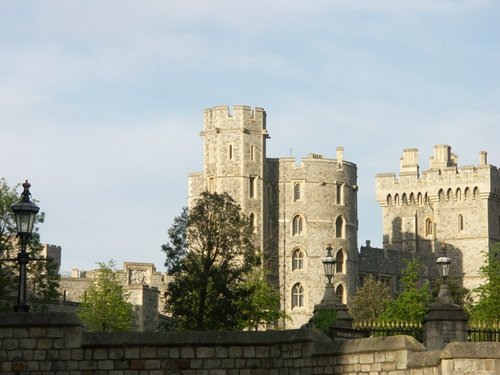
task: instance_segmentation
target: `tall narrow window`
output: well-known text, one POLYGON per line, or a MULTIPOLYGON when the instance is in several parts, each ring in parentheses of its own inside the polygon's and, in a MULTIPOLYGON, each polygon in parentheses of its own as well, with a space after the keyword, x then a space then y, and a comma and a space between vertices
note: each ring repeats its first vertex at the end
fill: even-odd
POLYGON ((339 284, 336 289, 336 296, 339 302, 342 303, 344 302, 344 288, 342 284, 339 284))
POLYGON ((255 161, 255 147, 256 146, 252 145, 250 147, 250 159, 251 161, 255 161))
POLYGON ((299 183, 295 183, 294 186, 294 201, 300 200, 301 198, 301 184, 299 183))
POLYGON ((342 205, 344 202, 344 185, 340 183, 337 183, 336 188, 336 202, 338 205, 342 205))
POLYGON ((461 214, 459 215, 458 216, 458 230, 459 232, 463 231, 464 227, 464 222, 463 215, 461 214))
POLYGON ((255 188, 256 178, 251 176, 250 178, 249 176, 249 196, 250 198, 254 198, 255 196, 255 188))
POLYGON ((304 289, 300 283, 296 283, 292 288, 292 308, 303 307, 304 305, 304 289))
POLYGON ((344 221, 342 217, 340 215, 336 220, 335 226, 336 230, 336 238, 343 238, 344 236, 344 221))
POLYGON ((303 229, 303 218, 299 215, 297 215, 293 217, 292 222, 292 235, 299 235, 302 233, 303 229))
POLYGON ((252 229, 253 230, 255 230, 255 217, 254 213, 251 213, 249 216, 249 222, 252 229))
POLYGON ((208 187, 208 191, 211 193, 215 192, 215 179, 212 177, 209 178, 208 187))
POLYGON ((304 253, 301 249, 297 249, 293 251, 292 256, 292 270, 300 270, 304 268, 304 253))
POLYGON ((344 253, 342 249, 338 251, 336 255, 336 272, 339 273, 344 273, 344 253))
POLYGON ((431 220, 432 219, 427 218, 425 222, 425 235, 428 236, 432 235, 433 231, 433 224, 431 220))
POLYGON ((233 146, 231 145, 229 145, 229 155, 228 155, 230 160, 234 159, 233 158, 233 146))

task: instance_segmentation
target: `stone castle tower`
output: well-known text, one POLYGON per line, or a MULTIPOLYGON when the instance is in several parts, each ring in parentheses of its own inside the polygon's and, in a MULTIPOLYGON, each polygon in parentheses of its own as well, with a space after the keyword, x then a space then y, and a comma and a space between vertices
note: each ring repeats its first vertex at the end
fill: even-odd
POLYGON ((357 168, 355 164, 343 160, 343 148, 337 148, 336 159, 327 159, 315 153, 303 158, 298 166, 294 158, 271 159, 266 157, 266 142, 269 137, 266 128, 266 112, 261 108, 253 108, 246 106, 234 106, 231 111, 226 105, 204 110, 204 130, 200 133, 204 139, 204 171, 189 175, 189 204, 205 190, 216 192, 228 192, 241 206, 244 213, 249 216, 255 227, 257 242, 263 253, 265 266, 280 292, 282 307, 293 320, 284 322, 286 328, 299 327, 310 319, 315 305, 320 302, 324 292, 325 279, 321 258, 325 256, 325 246, 331 242, 337 261, 337 271, 334 281, 338 297, 345 303, 355 293, 357 265, 357 168))
POLYGON ((430 161, 430 168, 420 175, 417 149, 404 149, 399 176, 394 173, 377 174, 376 179, 376 195, 383 212, 383 250, 396 250, 420 256, 427 260, 429 277, 437 276, 433 265, 442 243, 446 244, 447 252, 453 261, 452 266, 453 276, 467 288, 472 289, 480 284, 479 268, 482 262, 481 252, 487 251, 493 243, 500 241, 500 172, 498 168, 487 164, 487 152, 481 152, 479 165, 458 167, 457 158, 451 151, 451 147, 447 145, 436 145, 430 161))

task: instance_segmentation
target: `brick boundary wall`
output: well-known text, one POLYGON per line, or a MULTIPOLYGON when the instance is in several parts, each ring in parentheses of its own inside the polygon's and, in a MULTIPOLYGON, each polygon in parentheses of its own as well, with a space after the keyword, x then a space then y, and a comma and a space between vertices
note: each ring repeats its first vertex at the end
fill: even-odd
POLYGON ((73 313, 0 313, 0 374, 69 375, 293 375, 335 374, 427 375, 489 375, 500 374, 500 343, 451 343, 441 351, 426 351, 422 344, 408 336, 397 336, 351 340, 343 343, 333 342, 320 332, 312 329, 258 332, 193 332, 171 333, 84 333, 80 322, 73 313))

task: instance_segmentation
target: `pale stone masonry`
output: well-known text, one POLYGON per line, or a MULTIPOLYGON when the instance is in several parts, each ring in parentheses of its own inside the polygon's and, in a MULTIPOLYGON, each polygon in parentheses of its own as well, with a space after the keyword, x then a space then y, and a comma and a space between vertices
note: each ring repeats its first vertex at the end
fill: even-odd
MULTIPOLYGON (((500 240, 500 172, 498 168, 487 163, 487 154, 483 150, 479 156, 479 165, 458 167, 458 157, 451 152, 451 147, 447 145, 436 145, 428 169, 420 173, 417 149, 404 149, 399 176, 394 173, 385 173, 376 175, 376 196, 383 212, 383 250, 392 250, 414 255, 418 255, 433 263, 441 248, 441 243, 445 243, 448 254, 452 259, 452 276, 469 289, 476 287, 482 282, 479 273, 479 268, 483 263, 482 252, 487 252, 492 245, 500 240)), ((429 277, 435 276, 435 268, 433 264, 428 264, 429 277)))
POLYGON ((73 314, 53 313, 49 314, 33 313, 26 314, 0 313, 0 375, 15 374, 52 375, 96 375, 100 374, 127 375, 309 375, 317 374, 373 375, 495 375, 500 373, 500 343, 450 343, 441 351, 428 351, 412 337, 404 336, 381 337, 351 340, 341 343, 331 341, 321 333, 312 329, 258 332, 185 332, 153 333, 84 333, 80 323, 73 314))
POLYGON ((264 256, 264 264, 280 293, 282 306, 292 320, 282 322, 285 328, 299 327, 310 319, 315 304, 319 303, 324 293, 325 278, 321 258, 325 256, 325 248, 330 242, 338 261, 338 267, 334 282, 337 293, 344 303, 354 294, 356 285, 357 229, 357 166, 343 159, 343 147, 336 147, 336 159, 329 159, 315 153, 303 158, 298 165, 294 158, 268 158, 266 154, 266 142, 269 137, 266 127, 266 113, 262 108, 218 106, 204 110, 204 128, 201 134, 204 140, 204 171, 189 175, 189 205, 205 190, 213 192, 228 192, 251 219, 255 228, 256 241, 264 256))

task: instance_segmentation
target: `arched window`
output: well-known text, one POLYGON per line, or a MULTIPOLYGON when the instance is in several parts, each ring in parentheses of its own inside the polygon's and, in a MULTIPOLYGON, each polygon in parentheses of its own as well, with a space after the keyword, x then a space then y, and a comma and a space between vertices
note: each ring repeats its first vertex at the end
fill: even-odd
POLYGON ((294 186, 294 201, 300 200, 301 198, 301 184, 299 183, 295 183, 294 186))
POLYGON ((409 203, 410 205, 414 205, 415 203, 415 196, 413 192, 411 194, 410 192, 409 203))
POLYGON ((460 214, 458 216, 458 231, 460 232, 464 230, 464 221, 463 216, 464 215, 460 214))
POLYGON ((339 273, 344 273, 344 253, 342 249, 340 249, 336 254, 336 272, 339 273))
POLYGON ((406 193, 403 193, 402 198, 402 205, 404 206, 408 205, 408 202, 406 193))
POLYGON ((387 205, 390 206, 392 205, 392 198, 391 194, 388 194, 387 199, 387 205))
POLYGON ((344 299, 344 288, 342 284, 339 284, 336 289, 336 296, 339 302, 342 303, 343 303, 344 299))
POLYGON ((422 206, 423 205, 423 201, 422 194, 419 192, 417 196, 417 201, 419 206, 422 206))
POLYGON ((433 224, 431 219, 429 218, 427 218, 425 222, 425 235, 428 236, 432 235, 433 231, 433 224))
POLYGON ((445 196, 444 193, 443 189, 440 189, 438 193, 439 201, 443 201, 445 196))
POLYGON ((292 270, 300 270, 304 268, 304 253, 302 249, 297 249, 293 251, 292 256, 292 270))
POLYGON ((298 235, 302 234, 303 230, 303 218, 299 215, 297 215, 293 217, 292 222, 292 235, 298 235))
POLYGON ((447 191, 446 197, 448 201, 452 200, 453 196, 453 193, 451 188, 450 187, 447 191))
POLYGON ((479 191, 478 187, 475 187, 473 191, 473 199, 475 199, 479 197, 479 191))
POLYGON ((469 199, 470 197, 470 191, 469 187, 466 187, 464 191, 464 199, 469 199))
POLYGON ((304 289, 300 283, 296 283, 292 288, 292 309, 294 308, 303 307, 304 305, 304 289))
POLYGON ((461 193, 461 189, 459 188, 457 188, 456 191, 456 199, 457 201, 461 201, 462 199, 461 193))
POLYGON ((394 201, 395 206, 399 206, 400 202, 399 199, 399 195, 397 194, 395 194, 394 201))
POLYGON ((342 217, 340 215, 336 220, 335 226, 336 230, 336 238, 344 238, 344 221, 342 217))

